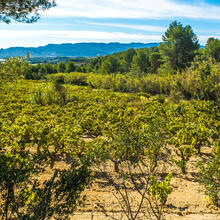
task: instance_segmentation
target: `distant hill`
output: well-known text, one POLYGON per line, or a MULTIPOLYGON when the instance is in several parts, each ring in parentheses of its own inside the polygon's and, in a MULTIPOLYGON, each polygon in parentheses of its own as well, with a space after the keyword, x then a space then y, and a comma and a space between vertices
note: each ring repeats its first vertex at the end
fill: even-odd
POLYGON ((0 58, 3 58, 17 56, 26 56, 27 53, 31 53, 31 57, 56 57, 60 56, 79 57, 93 57, 98 56, 107 55, 127 50, 130 48, 138 49, 141 48, 147 48, 160 45, 158 44, 160 43, 145 43, 147 44, 141 43, 77 43, 73 44, 69 43, 64 43, 66 44, 49 44, 45 46, 35 47, 13 47, 5 49, 0 49, 0 58))

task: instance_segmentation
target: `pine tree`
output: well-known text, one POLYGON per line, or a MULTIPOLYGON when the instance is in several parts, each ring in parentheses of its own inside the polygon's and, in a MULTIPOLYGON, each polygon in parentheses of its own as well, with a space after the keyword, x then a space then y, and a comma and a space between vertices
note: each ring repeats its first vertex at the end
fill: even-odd
POLYGON ((19 22, 30 23, 35 22, 40 18, 39 11, 42 11, 47 10, 56 5, 54 0, 1 0, 0 3, 0 22, 10 23, 13 20, 19 22))

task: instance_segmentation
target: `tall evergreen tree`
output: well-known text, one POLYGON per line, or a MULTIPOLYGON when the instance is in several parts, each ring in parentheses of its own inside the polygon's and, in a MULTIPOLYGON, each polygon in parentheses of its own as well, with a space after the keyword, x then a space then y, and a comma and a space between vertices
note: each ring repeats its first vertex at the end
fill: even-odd
POLYGON ((137 75, 140 76, 147 72, 148 72, 150 65, 149 58, 147 54, 142 50, 139 50, 135 56, 134 54, 133 61, 133 66, 135 66, 136 71, 138 71, 137 75))
POLYGON ((163 56, 163 57, 170 67, 171 69, 176 70, 184 69, 193 59, 195 55, 196 50, 198 50, 199 46, 198 39, 196 35, 193 31, 191 27, 191 26, 188 25, 184 27, 180 22, 175 21, 170 24, 170 25, 168 29, 162 37, 162 38, 164 42, 160 44, 160 51, 163 56))
POLYGON ((153 74, 154 73, 158 72, 157 71, 157 68, 161 65, 162 61, 161 63, 161 57, 160 53, 156 52, 152 52, 149 56, 149 59, 153 74))
POLYGON ((102 68, 103 70, 106 74, 115 73, 119 71, 120 64, 119 64, 118 60, 114 57, 111 56, 109 57, 105 60, 104 61, 102 64, 102 68))
POLYGON ((134 49, 132 48, 131 48, 127 51, 126 52, 124 58, 124 66, 125 72, 128 72, 131 66, 132 61, 134 56, 136 53, 134 49))

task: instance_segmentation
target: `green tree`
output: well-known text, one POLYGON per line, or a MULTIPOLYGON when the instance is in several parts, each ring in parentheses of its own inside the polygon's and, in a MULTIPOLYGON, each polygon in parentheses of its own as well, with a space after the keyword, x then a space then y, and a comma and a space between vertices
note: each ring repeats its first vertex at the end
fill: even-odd
POLYGON ((0 21, 7 23, 10 23, 12 20, 20 22, 30 23, 35 22, 40 18, 39 13, 39 11, 42 11, 50 9, 50 8, 55 6, 55 1, 53 0, 1 0, 0 3, 0 21))
POLYGON ((132 61, 134 56, 136 53, 134 49, 132 48, 131 48, 127 51, 126 52, 124 58, 124 66, 125 72, 128 72, 131 66, 132 61))
POLYGON ((61 62, 60 62, 57 67, 57 71, 61 73, 67 72, 66 71, 66 67, 65 63, 61 62))
POLYGON ((75 71, 78 72, 83 72, 82 68, 80 67, 82 66, 77 66, 75 71))
POLYGON ((5 62, 0 65, 0 75, 4 77, 4 76, 12 78, 21 78, 25 75, 29 68, 29 64, 27 58, 23 57, 16 57, 12 58, 8 58, 5 62))
POLYGON ((45 66, 47 74, 57 73, 56 72, 56 71, 53 64, 45 64, 45 66))
POLYGON ((41 65, 41 66, 39 70, 39 74, 42 75, 48 74, 47 73, 47 69, 45 65, 41 65))
POLYGON ((105 60, 104 61, 102 64, 102 66, 104 73, 108 74, 113 73, 115 73, 119 71, 120 64, 119 64, 118 60, 114 57, 111 56, 109 57, 105 60))
POLYGON ((66 66, 66 70, 68 73, 73 72, 74 72, 76 68, 74 62, 69 61, 66 66))
POLYGON ((155 73, 157 72, 157 68, 161 65, 162 61, 161 63, 161 57, 160 53, 156 52, 154 52, 150 54, 149 58, 150 64, 152 68, 152 72, 155 73))
POLYGON ((148 70, 150 66, 149 58, 146 53, 142 50, 139 50, 136 55, 134 55, 133 59, 133 63, 135 67, 136 71, 138 71, 138 73, 137 73, 139 77, 148 71, 148 70))
POLYGON ((220 60, 220 40, 218 39, 213 38, 209 38, 206 44, 205 49, 205 54, 209 56, 210 58, 211 56, 212 62, 216 61, 219 62, 220 60))
POLYGON ((164 42, 160 44, 160 51, 163 56, 163 57, 168 64, 171 69, 176 70, 180 70, 185 68, 193 59, 196 54, 195 52, 199 49, 199 45, 197 36, 194 33, 191 27, 191 26, 188 25, 184 27, 180 22, 175 21, 173 22, 172 22, 162 38, 164 42))

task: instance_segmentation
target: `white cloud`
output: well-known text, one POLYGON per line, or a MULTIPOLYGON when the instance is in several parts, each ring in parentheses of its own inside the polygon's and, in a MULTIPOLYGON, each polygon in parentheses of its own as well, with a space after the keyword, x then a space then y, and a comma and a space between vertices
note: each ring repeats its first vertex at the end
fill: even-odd
POLYGON ((192 4, 181 3, 180 1, 174 0, 73 0, 57 0, 58 6, 46 12, 45 15, 63 17, 76 17, 99 18, 152 18, 152 19, 180 17, 193 18, 216 19, 220 19, 220 7, 205 3, 201 1, 196 1, 196 5, 192 4))
MULTIPOLYGON (((51 43, 57 44, 64 43, 90 42, 120 42, 124 43, 135 42, 142 42, 146 43, 153 42, 162 42, 161 35, 148 35, 139 33, 135 34, 131 34, 120 32, 115 32, 93 31, 71 31, 49 30, 2 30, 0 33, 0 48, 6 48, 16 46, 23 46, 27 47, 34 46, 42 46, 51 43), (4 40, 7 39, 7 41, 4 40)), ((209 37, 220 38, 219 33, 214 35, 199 35, 198 37, 202 45, 204 45, 209 37)))
POLYGON ((113 32, 91 31, 77 31, 43 30, 25 30, 21 31, 13 30, 2 30, 0 33, 0 47, 4 48, 8 47, 17 46, 26 46, 24 47, 32 46, 36 46, 43 45, 49 43, 64 43, 87 42, 122 42, 126 43, 131 42, 161 42, 161 35, 153 35, 135 34, 131 34, 119 32, 113 32), (1 46, 1 39, 7 39, 8 45, 6 45, 4 41, 1 46))
POLYGON ((162 32, 166 31, 167 28, 166 28, 159 26, 143 25, 136 25, 128 24, 114 23, 110 23, 94 22, 84 22, 87 24, 96 25, 105 26, 116 27, 132 29, 139 30, 155 32, 162 32))
POLYGON ((161 36, 159 35, 152 35, 134 34, 130 34, 119 32, 111 32, 91 31, 70 31, 50 30, 26 30, 22 31, 10 30, 2 30, 4 31, 0 31, 0 39, 3 38, 3 39, 8 38, 15 38, 35 37, 39 36, 40 37, 46 37, 44 36, 51 37, 57 37, 79 39, 77 38, 84 39, 89 39, 94 40, 92 39, 107 40, 122 40, 120 39, 129 40, 145 40, 143 39, 150 40, 161 40, 161 36))
POLYGON ((204 45, 208 39, 209 38, 213 37, 214 38, 220 39, 220 34, 215 34, 217 35, 207 35, 209 36, 205 35, 202 35, 198 36, 200 43, 204 45))

